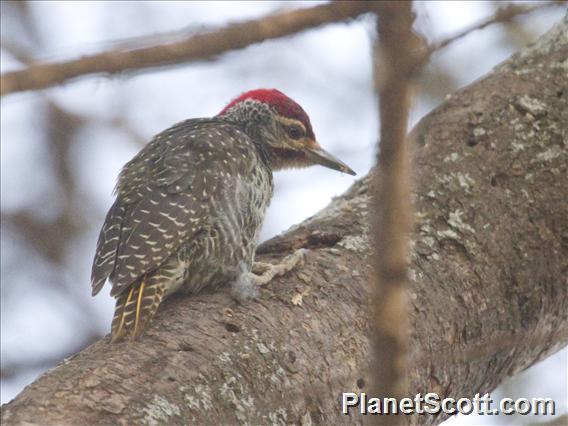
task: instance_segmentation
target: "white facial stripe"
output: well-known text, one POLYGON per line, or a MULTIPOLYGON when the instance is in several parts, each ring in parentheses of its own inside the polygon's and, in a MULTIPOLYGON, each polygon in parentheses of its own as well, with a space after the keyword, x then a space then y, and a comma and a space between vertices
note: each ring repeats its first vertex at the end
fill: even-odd
POLYGON ((306 133, 306 129, 304 125, 301 121, 294 119, 281 116, 276 116, 276 118, 279 122, 285 126, 290 126, 294 125, 300 127, 305 135, 306 133))

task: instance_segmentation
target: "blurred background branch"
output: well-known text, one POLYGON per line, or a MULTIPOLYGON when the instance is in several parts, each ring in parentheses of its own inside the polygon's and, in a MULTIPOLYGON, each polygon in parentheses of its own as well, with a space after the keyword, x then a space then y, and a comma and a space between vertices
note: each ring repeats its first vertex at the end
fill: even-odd
MULTIPOLYGON (((207 60, 224 53, 266 40, 285 36, 323 25, 349 19, 370 11, 370 7, 381 8, 381 3, 370 6, 372 2, 353 1, 349 2, 335 2, 306 9, 281 12, 258 20, 230 25, 224 28, 204 32, 187 36, 188 30, 171 33, 113 42, 112 45, 121 44, 122 48, 107 51, 69 61, 50 63, 39 63, 28 58, 24 62, 29 68, 2 74, 0 96, 20 91, 41 89, 56 85, 81 76, 103 73, 110 75, 123 72, 176 64, 207 60), (164 39, 170 39, 187 35, 184 40, 166 43, 160 43, 164 39)), ((475 31, 496 23, 506 23, 521 15, 533 12, 540 9, 566 4, 566 0, 556 0, 528 6, 513 4, 508 4, 497 9, 494 15, 454 35, 436 43, 428 48, 426 58, 434 52, 475 31)), ((22 58, 16 46, 4 45, 17 57, 22 58)), ((25 6, 21 8, 25 14, 25 6)))
MULTIPOLYGON (((377 28, 378 38, 375 54, 375 78, 378 95, 381 127, 378 147, 378 155, 373 184, 373 209, 376 213, 371 220, 375 251, 372 262, 375 268, 373 313, 374 343, 374 357, 371 361, 375 378, 372 395, 381 398, 402 398, 407 387, 409 333, 408 300, 407 296, 408 278, 409 240, 413 215, 410 202, 410 188, 407 131, 412 96, 411 92, 412 76, 418 71, 416 66, 423 47, 422 40, 412 32, 414 17, 412 13, 412 2, 392 2, 377 13, 377 28)), ((381 424, 401 424, 403 420, 401 416, 386 415, 373 420, 381 424)))
POLYGON ((2 74, 0 96, 20 91, 42 89, 81 76, 96 73, 113 74, 130 70, 207 60, 229 51, 244 48, 251 44, 296 33, 310 28, 355 17, 370 10, 372 2, 352 1, 350 2, 334 2, 312 8, 281 12, 258 20, 229 25, 221 29, 191 36, 183 41, 125 51, 119 50, 109 51, 78 59, 59 63, 35 64, 24 70, 2 74))
POLYGON ((427 56, 428 56, 441 49, 478 30, 483 29, 491 25, 499 23, 506 23, 510 24, 517 17, 550 7, 558 7, 567 5, 567 0, 556 0, 554 1, 545 1, 530 5, 508 3, 504 4, 496 3, 497 7, 495 13, 451 36, 430 45, 427 49, 427 56))

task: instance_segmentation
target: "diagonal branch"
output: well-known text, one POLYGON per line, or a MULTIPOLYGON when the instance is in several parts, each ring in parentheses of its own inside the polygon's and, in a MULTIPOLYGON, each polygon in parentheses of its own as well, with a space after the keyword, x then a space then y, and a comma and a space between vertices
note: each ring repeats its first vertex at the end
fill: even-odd
POLYGON ((130 50, 112 50, 68 61, 32 65, 26 69, 2 74, 0 96, 22 91, 43 89, 81 76, 104 73, 111 74, 140 69, 207 60, 230 51, 244 48, 252 44, 293 34, 308 29, 356 17, 369 11, 373 6, 373 2, 356 1, 348 2, 340 1, 309 8, 282 12, 259 19, 230 25, 217 30, 194 35, 180 41, 130 50))
MULTIPOLYGON (((496 67, 488 76, 457 92, 421 121, 412 133, 415 221, 411 258, 409 293, 411 338, 408 395, 435 391, 439 396, 459 398, 492 391, 503 380, 566 345, 568 325, 568 251, 565 189, 568 185, 566 138, 568 131, 568 76, 565 71, 568 19, 535 44, 496 67)), ((361 424, 359 406, 341 415, 341 392, 369 392, 371 378, 364 368, 373 351, 368 335, 373 325, 366 314, 373 292, 368 284, 373 271, 369 224, 372 217, 370 177, 365 177, 321 212, 261 247, 258 261, 275 261, 299 246, 311 249, 304 265, 260 290, 259 298, 241 306, 225 291, 172 300, 159 311, 152 328, 139 341, 110 345, 103 339, 40 377, 12 401, 2 407, 2 425, 39 424, 361 424)), ((448 416, 421 415, 405 417, 409 424, 439 424, 448 416)))

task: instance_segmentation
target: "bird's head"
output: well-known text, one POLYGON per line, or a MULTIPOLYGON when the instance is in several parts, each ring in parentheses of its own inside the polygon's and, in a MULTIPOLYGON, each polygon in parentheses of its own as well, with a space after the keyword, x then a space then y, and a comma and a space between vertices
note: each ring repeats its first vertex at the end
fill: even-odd
POLYGON ((249 135, 259 142, 265 145, 272 161, 272 167, 277 170, 293 167, 305 167, 318 164, 336 170, 353 175, 356 173, 344 163, 323 149, 317 142, 308 116, 301 106, 280 91, 273 89, 259 89, 244 93, 229 103, 217 116, 241 123, 249 135))

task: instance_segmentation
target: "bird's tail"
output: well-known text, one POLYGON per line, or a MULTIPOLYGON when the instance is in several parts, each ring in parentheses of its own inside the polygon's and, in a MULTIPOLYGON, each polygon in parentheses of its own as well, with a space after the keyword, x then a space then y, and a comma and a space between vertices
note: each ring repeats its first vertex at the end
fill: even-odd
POLYGON ((155 314, 164 296, 165 286, 161 283, 153 280, 149 280, 145 277, 131 285, 130 289, 124 291, 117 296, 115 310, 111 328, 111 343, 116 342, 128 337, 132 340, 136 339, 147 327, 155 314))

